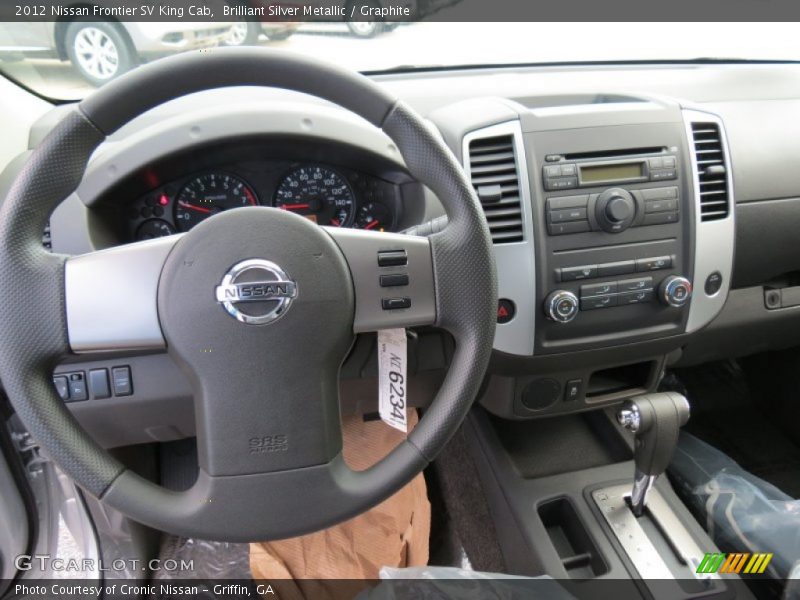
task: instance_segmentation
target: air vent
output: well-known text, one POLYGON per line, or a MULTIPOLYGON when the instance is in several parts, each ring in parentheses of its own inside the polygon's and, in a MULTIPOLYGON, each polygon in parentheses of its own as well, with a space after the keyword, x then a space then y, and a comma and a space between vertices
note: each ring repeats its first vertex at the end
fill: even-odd
POLYGON ((523 241, 523 218, 520 197, 520 184, 517 170, 513 135, 503 135, 494 137, 474 139, 469 144, 469 164, 472 183, 482 204, 488 223, 493 242, 498 245, 523 241))
POLYGON ((726 218, 729 213, 728 169, 724 152, 720 128, 718 124, 711 122, 692 122, 692 129, 696 163, 699 176, 699 189, 701 221, 712 221, 726 218))
POLYGON ((46 250, 51 251, 52 247, 51 232, 50 223, 48 222, 43 232, 42 241, 43 246, 46 250))

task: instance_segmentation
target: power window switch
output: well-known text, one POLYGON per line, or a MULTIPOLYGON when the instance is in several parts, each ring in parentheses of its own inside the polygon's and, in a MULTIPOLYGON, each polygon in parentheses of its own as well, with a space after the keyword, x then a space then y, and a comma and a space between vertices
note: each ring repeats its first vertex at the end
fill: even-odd
POLYGON ((132 394, 132 383, 130 367, 126 366, 112 368, 112 381, 113 391, 115 396, 127 396, 132 394))
POLYGON ((111 395, 107 368, 89 370, 89 385, 92 397, 95 399, 102 399, 109 398, 111 395))
POLYGON ((68 379, 64 376, 55 376, 53 380, 56 390, 59 396, 62 400, 66 402, 70 400, 69 387, 68 379))
POLYGON ((88 399, 88 394, 84 372, 76 372, 68 374, 68 380, 70 400, 74 402, 80 401, 84 401, 88 399))

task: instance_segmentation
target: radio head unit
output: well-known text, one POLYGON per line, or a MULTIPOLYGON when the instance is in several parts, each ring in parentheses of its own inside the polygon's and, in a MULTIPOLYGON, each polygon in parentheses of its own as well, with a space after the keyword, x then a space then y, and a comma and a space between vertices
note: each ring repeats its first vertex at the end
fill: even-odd
POLYGON ((549 191, 658 181, 672 180, 677 179, 677 157, 674 149, 664 147, 623 150, 615 152, 610 156, 596 156, 601 153, 587 153, 560 155, 546 155, 542 173, 545 190, 549 191), (622 154, 630 156, 625 158, 613 158, 622 154))

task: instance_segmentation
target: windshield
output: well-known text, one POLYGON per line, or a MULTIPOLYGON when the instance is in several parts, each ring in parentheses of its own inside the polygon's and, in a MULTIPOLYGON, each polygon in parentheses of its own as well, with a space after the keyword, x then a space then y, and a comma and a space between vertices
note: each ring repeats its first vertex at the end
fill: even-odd
MULTIPOLYGON (((800 59, 800 48, 796 42, 796 26, 791 23, 765 24, 741 23, 605 23, 602 29, 614 35, 598 35, 598 23, 486 23, 353 21, 304 23, 277 19, 272 21, 191 22, 183 21, 153 23, 80 21, 0 23, 0 72, 48 98, 60 100, 79 99, 105 83, 142 64, 180 52, 201 50, 209 47, 250 45, 297 52, 361 71, 515 64, 706 60, 793 61, 800 59)), ((436 18, 446 16, 446 8, 436 18)))

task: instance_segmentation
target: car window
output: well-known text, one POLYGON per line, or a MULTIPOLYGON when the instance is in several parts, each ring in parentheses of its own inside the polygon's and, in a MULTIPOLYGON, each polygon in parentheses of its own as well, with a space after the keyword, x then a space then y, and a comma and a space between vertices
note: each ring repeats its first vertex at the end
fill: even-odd
MULTIPOLYGON (((795 60, 800 58, 793 24, 716 23, 712 29, 703 23, 613 23, 614 34, 599 42, 595 23, 506 23, 398 22, 366 20, 313 23, 276 18, 262 21, 244 21, 232 16, 233 21, 202 22, 178 21, 154 23, 93 21, 0 23, 0 72, 47 97, 61 100, 81 98, 99 86, 140 65, 175 53, 228 45, 250 45, 290 51, 334 61, 347 67, 362 71, 484 65, 716 59, 721 60, 795 60), (753 36, 753 27, 764 30, 753 36), (681 43, 664 43, 671 39, 681 43)), ((446 17, 447 7, 437 17, 446 17)))

